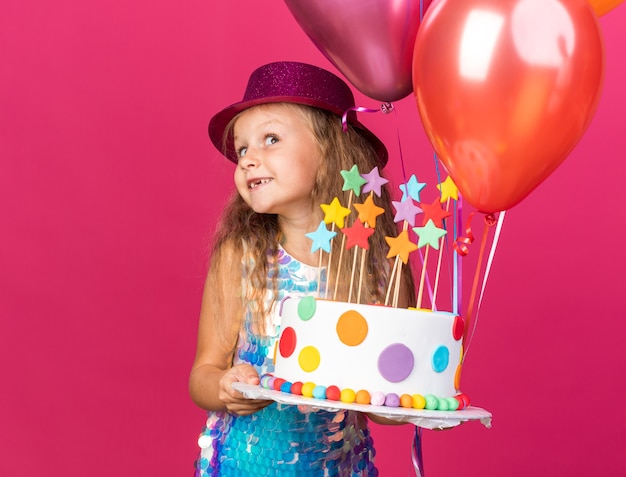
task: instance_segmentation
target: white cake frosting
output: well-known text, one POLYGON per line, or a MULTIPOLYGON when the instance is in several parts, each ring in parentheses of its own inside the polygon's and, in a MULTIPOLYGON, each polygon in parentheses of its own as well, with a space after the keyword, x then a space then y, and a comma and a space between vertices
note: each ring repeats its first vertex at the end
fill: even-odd
POLYGON ((456 314, 321 300, 312 297, 294 298, 287 297, 280 305, 281 331, 276 350, 274 376, 289 383, 313 383, 317 386, 335 386, 340 389, 365 390, 371 395, 428 395, 444 400, 460 394, 458 388, 463 328, 463 320, 456 314))

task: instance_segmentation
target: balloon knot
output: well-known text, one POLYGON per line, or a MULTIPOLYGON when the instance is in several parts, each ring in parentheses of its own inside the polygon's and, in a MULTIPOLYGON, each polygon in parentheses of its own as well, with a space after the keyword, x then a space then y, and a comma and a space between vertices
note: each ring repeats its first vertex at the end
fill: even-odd
POLYGON ((492 213, 488 213, 490 214, 486 214, 484 218, 485 224, 490 227, 496 224, 497 220, 494 214, 492 213))
POLYGON ((388 114, 392 112, 394 110, 394 106, 392 103, 388 102, 385 102, 381 104, 380 109, 384 114, 388 114))

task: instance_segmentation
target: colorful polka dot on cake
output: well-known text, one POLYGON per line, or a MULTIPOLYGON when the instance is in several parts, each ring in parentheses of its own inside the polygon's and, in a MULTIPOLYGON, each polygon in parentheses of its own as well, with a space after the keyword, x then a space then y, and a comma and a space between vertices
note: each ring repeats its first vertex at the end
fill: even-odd
POLYGON ((458 341, 462 338, 464 331, 464 320, 460 316, 456 316, 454 319, 453 328, 453 336, 456 341, 458 341))
POLYGON ((320 354, 316 347, 308 346, 303 348, 300 352, 298 359, 300 366, 303 370, 307 372, 311 372, 318 368, 320 361, 320 354))
POLYGON ((342 314, 338 319, 336 327, 337 334, 341 342, 349 346, 356 346, 362 343, 368 335, 368 327, 367 322, 361 314, 353 310, 349 310, 342 314))
POLYGON ((449 362, 449 351, 447 347, 443 346, 439 346, 433 354, 432 359, 432 367, 435 372, 440 373, 447 369, 449 362))
POLYGON ((286 327, 283 331, 280 339, 278 348, 281 356, 287 358, 291 356, 295 350, 296 346, 296 333, 294 329, 290 327, 286 327))
POLYGON ((303 297, 299 302, 297 310, 299 318, 304 321, 310 320, 314 315, 316 311, 316 299, 312 296, 303 297))
POLYGON ((457 365, 457 366, 454 378, 454 385, 456 390, 459 390, 460 388, 460 383, 462 367, 461 364, 457 365))
POLYGON ((402 381, 408 377, 412 371, 414 366, 414 357, 412 352, 406 345, 399 343, 395 343, 386 347, 379 356, 378 361, 378 369, 380 373, 386 380, 394 383, 402 381))

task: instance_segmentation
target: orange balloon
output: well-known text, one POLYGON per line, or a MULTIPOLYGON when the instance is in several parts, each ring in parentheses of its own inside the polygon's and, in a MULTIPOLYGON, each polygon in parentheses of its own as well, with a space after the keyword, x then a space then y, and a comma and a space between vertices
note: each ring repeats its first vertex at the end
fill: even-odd
POLYGON ((603 15, 607 13, 616 7, 624 1, 622 0, 588 0, 595 12, 598 17, 603 15))
POLYGON ((466 201, 482 212, 489 213, 509 209, 521 201, 562 163, 585 132, 597 108, 604 76, 604 47, 598 20, 586 0, 440 0, 431 5, 424 18, 416 39, 413 62, 413 81, 417 105, 424 128, 436 152, 466 201))

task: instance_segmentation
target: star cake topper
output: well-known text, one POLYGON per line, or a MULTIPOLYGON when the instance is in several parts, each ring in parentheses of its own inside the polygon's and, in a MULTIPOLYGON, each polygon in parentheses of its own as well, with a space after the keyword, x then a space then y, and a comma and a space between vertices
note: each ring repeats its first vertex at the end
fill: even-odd
POLYGON ((344 170, 340 171, 340 173, 344 179, 344 184, 342 188, 343 192, 344 191, 352 190, 356 196, 360 196, 361 188, 366 182, 366 180, 362 178, 359 172, 357 165, 355 163, 349 171, 344 170))
POLYGON ((351 212, 351 210, 341 205, 338 198, 334 197, 330 204, 321 204, 320 206, 325 214, 323 221, 327 224, 335 223, 339 228, 344 228, 344 220, 351 212))
POLYGON ((381 195, 381 190, 382 186, 388 183, 388 180, 380 176, 379 171, 377 166, 368 173, 366 174, 361 174, 361 176, 366 182, 361 191, 365 194, 370 192, 374 192, 379 198, 381 195))
POLYGON ((313 241, 311 249, 311 253, 315 253, 317 250, 321 249, 330 254, 330 242, 337 234, 336 232, 328 230, 324 221, 321 221, 316 231, 304 235, 313 241))

